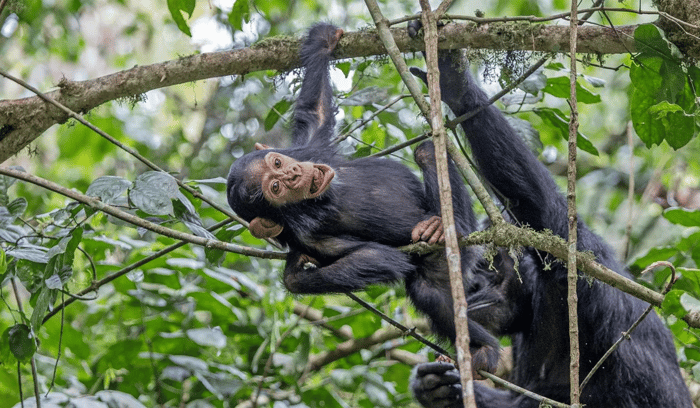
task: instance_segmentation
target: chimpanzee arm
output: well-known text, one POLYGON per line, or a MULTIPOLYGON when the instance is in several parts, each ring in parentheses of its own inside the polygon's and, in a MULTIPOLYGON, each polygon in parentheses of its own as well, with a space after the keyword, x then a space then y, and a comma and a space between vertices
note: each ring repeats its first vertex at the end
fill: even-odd
POLYGON ((330 237, 318 241, 319 247, 331 253, 332 261, 326 261, 322 258, 316 259, 309 255, 294 249, 290 248, 284 272, 284 283, 288 290, 294 293, 312 294, 335 293, 364 290, 369 284, 390 283, 402 280, 415 269, 408 256, 396 248, 369 241, 360 242, 350 239, 335 237, 330 237))
POLYGON ((300 58, 305 71, 304 78, 294 112, 294 127, 292 137, 292 146, 302 146, 306 144, 317 144, 321 147, 327 146, 334 131, 336 107, 332 103, 332 91, 329 74, 329 65, 331 54, 343 33, 342 29, 326 23, 318 23, 311 28, 308 35, 301 48, 300 58))
MULTIPOLYGON (((546 168, 540 163, 509 124, 500 110, 495 105, 490 105, 461 124, 470 143, 474 157, 483 175, 508 201, 508 205, 518 221, 528 224, 536 230, 549 229, 561 236, 566 236, 566 203, 546 168)), ((469 73, 464 60, 452 58, 461 54, 457 52, 443 52, 439 58, 440 77, 443 99, 457 116, 473 111, 487 104, 488 98, 475 82, 469 73)))

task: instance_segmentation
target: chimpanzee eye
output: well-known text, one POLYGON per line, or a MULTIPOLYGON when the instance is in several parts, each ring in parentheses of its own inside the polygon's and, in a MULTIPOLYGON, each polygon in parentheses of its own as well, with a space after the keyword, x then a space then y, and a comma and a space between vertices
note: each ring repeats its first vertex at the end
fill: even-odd
POLYGON ((279 192, 280 188, 279 181, 274 181, 272 185, 272 192, 276 194, 279 192))
POLYGON ((281 160, 279 158, 275 158, 274 163, 275 167, 280 168, 282 163, 281 164, 281 160))

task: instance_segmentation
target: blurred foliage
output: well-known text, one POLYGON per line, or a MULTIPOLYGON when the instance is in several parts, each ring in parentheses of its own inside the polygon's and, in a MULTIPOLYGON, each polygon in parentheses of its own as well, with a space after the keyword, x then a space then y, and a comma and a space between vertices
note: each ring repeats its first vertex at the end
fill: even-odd
MULTIPOLYGON (((29 360, 34 356, 39 390, 43 406, 131 406, 240 407, 267 407, 387 407, 413 404, 407 387, 411 361, 433 357, 424 346, 402 335, 318 367, 311 363, 350 339, 366 337, 388 326, 345 296, 291 297, 278 279, 284 263, 211 251, 188 245, 176 248, 91 291, 91 286, 177 242, 133 227, 32 185, 0 176, 0 399, 12 406, 34 392, 29 360), (54 307, 70 299, 73 303, 59 311, 54 307)), ((580 101, 579 209, 584 219, 616 248, 635 274, 658 259, 672 261, 681 276, 660 311, 675 336, 681 363, 693 379, 700 380, 700 333, 677 318, 686 312, 700 310, 700 149, 697 134, 698 67, 684 66, 661 32, 647 24, 634 35, 649 46, 636 55, 614 55, 599 59, 586 57, 578 89, 580 101), (632 125, 639 137, 627 140, 632 125)), ((0 68, 47 90, 64 77, 73 80, 95 78, 127 67, 168 60, 196 52, 245 47, 265 36, 296 33, 318 20, 332 21, 350 31, 372 26, 362 1, 353 0, 316 1, 72 0, 11 2, 0 16, 0 68)), ((212 201, 226 208, 223 180, 232 161, 260 142, 279 147, 288 143, 287 130, 298 85, 298 73, 256 72, 243 77, 214 79, 148 92, 140 102, 114 101, 88 113, 88 120, 195 188, 212 201)), ((2 164, 17 166, 68 188, 87 193, 150 220, 180 230, 248 246, 277 250, 236 225, 209 232, 204 229, 226 218, 218 210, 176 187, 129 155, 79 124, 71 122, 51 128, 28 150, 2 164)), ((422 134, 427 129, 410 99, 403 98, 382 111, 387 103, 406 93, 392 65, 383 58, 340 61, 331 76, 338 90, 340 151, 355 157, 365 156, 422 134)), ((568 58, 557 58, 501 101, 512 122, 563 184, 568 123, 568 58)), ((453 14, 520 15, 545 15, 569 9, 568 0, 475 2, 463 0, 452 7, 453 14)), ((391 317, 413 327, 417 318, 401 287, 371 287, 361 296, 391 317)), ((417 1, 382 1, 384 14, 393 19, 417 11, 417 1)), ((671 273, 666 268, 638 277, 644 284, 659 290, 671 273)), ((31 95, 15 84, 0 80, 0 99, 14 99, 31 95)), ((650 21, 635 14, 609 14, 614 24, 636 24, 650 21)), ((497 80, 483 84, 493 94, 509 79, 495 67, 497 80)), ((414 167, 410 148, 391 154, 392 158, 414 167)), ((488 63, 496 52, 487 52, 474 63, 488 63)), ((596 14, 592 20, 608 24, 596 14)))

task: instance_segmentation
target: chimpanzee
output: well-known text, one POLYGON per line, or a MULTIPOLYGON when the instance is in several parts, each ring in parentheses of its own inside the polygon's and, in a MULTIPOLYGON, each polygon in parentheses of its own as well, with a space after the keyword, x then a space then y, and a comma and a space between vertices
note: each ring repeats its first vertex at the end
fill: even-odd
MULTIPOLYGON (((515 279, 505 279, 502 286, 486 286, 468 295, 470 304, 480 297, 501 293, 505 301, 480 311, 487 316, 477 316, 473 311, 469 314, 470 322, 474 318, 498 335, 508 335, 512 338, 513 366, 511 381, 524 388, 557 401, 569 403, 569 344, 567 299, 567 267, 546 253, 526 247, 518 268, 522 283, 515 279), (491 307, 498 311, 498 319, 490 325, 485 324, 491 307)), ((548 171, 534 156, 497 108, 492 104, 461 124, 480 172, 493 188, 502 194, 515 221, 539 231, 548 230, 564 239, 568 236, 567 203, 548 171)), ((588 407, 692 407, 690 396, 681 376, 671 335, 653 311, 605 362, 582 391, 581 403, 588 407)), ((585 376, 608 349, 634 322, 645 310, 647 303, 600 282, 580 278, 577 284, 581 375, 585 376)), ((440 82, 443 99, 457 117, 488 104, 487 97, 464 67, 467 65, 458 51, 444 51, 439 58, 440 82)), ((451 364, 437 362, 421 365, 415 370, 412 386, 415 396, 425 407, 463 407, 458 373, 451 364)), ((476 403, 480 408, 539 407, 538 401, 511 391, 494 389, 475 382, 476 403)), ((615 258, 611 248, 579 219, 578 225, 578 250, 593 252, 600 263, 626 277, 632 277, 615 258)), ((415 35, 420 27, 419 21, 409 24, 409 34, 415 35)), ((425 73, 413 67, 412 72, 425 81, 425 73)), ((515 272, 511 266, 499 269, 507 275, 515 272)))
MULTIPOLYGON (((384 158, 363 158, 350 161, 338 155, 332 145, 337 107, 333 105, 329 73, 330 56, 342 34, 342 30, 329 24, 318 24, 312 27, 301 49, 301 60, 305 73, 294 113, 292 148, 272 149, 256 143, 256 150, 235 161, 228 175, 227 196, 230 205, 237 214, 250 222, 250 233, 259 238, 274 237, 289 248, 284 273, 284 284, 293 293, 330 293, 357 291, 371 284, 404 281, 410 298, 416 307, 429 317, 435 334, 454 342, 455 330, 449 281, 444 252, 424 256, 408 255, 395 247, 411 243, 412 237, 434 242, 442 239, 437 181, 432 143, 427 142, 417 148, 416 158, 425 175, 423 184, 406 166, 384 158)), ((469 326, 474 368, 494 371, 498 363, 499 343, 495 337, 474 321, 469 326)), ((465 235, 477 229, 469 195, 454 165, 449 164, 458 233, 465 235)), ((465 280, 479 258, 477 248, 466 248, 461 251, 465 280)), ((502 294, 494 292, 496 298, 502 294)))
MULTIPOLYGON (((275 237, 289 248, 283 283, 293 293, 324 293, 360 290, 371 284, 404 280, 408 294, 415 306, 430 317, 435 333, 454 341, 455 335, 447 269, 442 253, 421 257, 407 255, 394 248, 415 239, 440 240, 439 204, 431 143, 425 144, 416 149, 416 160, 424 174, 424 185, 403 165, 384 159, 367 158, 348 161, 338 156, 330 143, 335 123, 328 72, 329 58, 343 31, 324 23, 313 27, 300 52, 306 73, 296 108, 291 149, 260 149, 235 161, 228 176, 227 195, 231 208, 250 223, 250 232, 257 237, 275 237)), ((493 369, 498 348, 496 340, 484 329, 512 337, 514 361, 513 382, 539 394, 564 402, 569 401, 569 351, 566 294, 566 267, 548 254, 525 248, 517 269, 523 283, 513 278, 516 268, 503 256, 496 273, 490 273, 479 248, 462 249, 462 267, 470 305, 469 322, 472 351, 476 351, 476 368, 493 369)), ((481 172, 490 184, 504 196, 515 221, 567 237, 566 203, 548 172, 522 142, 500 112, 492 105, 462 124, 481 172)), ((582 392, 582 402, 591 407, 691 407, 690 396, 681 378, 670 333, 653 313, 633 332, 632 339, 621 344, 582 392)), ((645 303, 601 283, 582 280, 578 284, 581 355, 581 373, 585 375, 623 331, 642 313, 645 303)), ((411 386, 418 400, 427 407, 461 407, 459 375, 449 363, 429 363, 418 367, 411 386)), ((441 53, 440 66, 443 99, 457 116, 486 104, 486 96, 465 70, 457 52, 441 53)), ((453 164, 449 165, 458 234, 465 235, 477 229, 471 201, 453 164)), ((524 396, 475 384, 478 407, 537 407, 537 402, 524 396)), ((593 251, 601 263, 629 277, 604 242, 579 221, 579 250, 593 251)))

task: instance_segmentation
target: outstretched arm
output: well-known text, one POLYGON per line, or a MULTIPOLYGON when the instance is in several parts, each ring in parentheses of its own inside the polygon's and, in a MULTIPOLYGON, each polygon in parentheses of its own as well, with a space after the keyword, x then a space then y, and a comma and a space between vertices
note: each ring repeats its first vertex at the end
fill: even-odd
POLYGON ((290 248, 284 272, 284 284, 292 293, 307 294, 340 293, 363 290, 370 284, 391 283, 400 281, 415 270, 415 266, 410 262, 409 256, 392 247, 369 241, 358 241, 353 239, 340 237, 328 237, 317 241, 317 247, 325 254, 320 256, 301 253, 297 250, 290 248))
POLYGON ((335 117, 336 109, 332 101, 332 91, 329 74, 329 64, 331 55, 343 33, 342 29, 326 23, 320 23, 313 26, 309 31, 308 35, 301 48, 300 58, 305 71, 301 89, 296 104, 294 115, 294 126, 292 138, 292 146, 302 146, 308 143, 324 145, 328 144, 335 127, 335 117))

